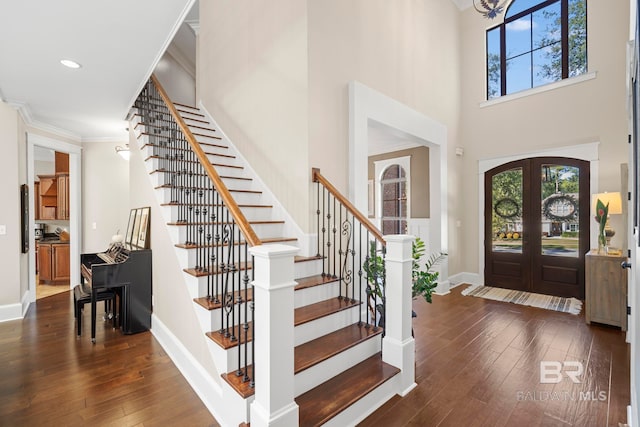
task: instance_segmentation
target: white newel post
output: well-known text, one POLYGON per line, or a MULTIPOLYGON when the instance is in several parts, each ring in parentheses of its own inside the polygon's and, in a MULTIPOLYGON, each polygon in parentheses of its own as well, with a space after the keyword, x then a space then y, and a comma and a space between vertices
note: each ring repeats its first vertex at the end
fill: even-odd
POLYGON ((412 336, 412 298, 411 294, 412 284, 412 244, 416 237, 405 235, 390 235, 384 237, 386 244, 386 291, 385 336, 383 340, 383 361, 400 369, 400 380, 398 394, 404 396, 416 386, 415 379, 415 342, 412 336))
POLYGON ((298 407, 294 400, 294 285, 294 255, 298 252, 298 248, 284 245, 262 245, 250 249, 250 253, 254 256, 255 279, 253 283, 255 309, 254 313, 255 377, 255 399, 250 408, 250 422, 252 426, 265 427, 289 427, 298 425, 298 407))

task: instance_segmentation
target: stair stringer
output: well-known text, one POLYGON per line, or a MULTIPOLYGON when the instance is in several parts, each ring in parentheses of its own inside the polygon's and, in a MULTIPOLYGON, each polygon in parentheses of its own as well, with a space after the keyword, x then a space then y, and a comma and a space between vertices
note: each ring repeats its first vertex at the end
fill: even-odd
MULTIPOLYGON (((221 367, 216 364, 216 357, 211 351, 210 340, 204 333, 198 334, 199 350, 197 354, 193 352, 198 349, 190 348, 154 313, 152 317, 152 326, 151 331, 184 377, 214 417, 223 425, 238 425, 249 420, 250 406, 255 397, 244 399, 221 378, 221 367), (202 358, 210 361, 215 372, 211 372, 202 362, 202 358)), ((183 291, 173 293, 175 297, 186 298, 190 312, 181 314, 195 317, 194 322, 201 323, 197 313, 198 307, 194 302, 188 286, 188 274, 181 271, 180 258, 169 228, 167 217, 167 210, 162 205, 165 201, 159 197, 164 193, 155 189, 153 177, 149 173, 139 150, 136 154, 131 155, 130 162, 140 162, 140 164, 131 167, 132 172, 135 169, 147 176, 150 190, 155 195, 146 202, 151 206, 153 231, 152 249, 171 255, 166 258, 171 261, 167 267, 182 272, 172 277, 170 284, 162 274, 156 274, 158 266, 154 266, 154 289, 164 286, 168 288, 179 288, 183 291), (158 242, 165 243, 160 248, 158 242), (166 246, 170 246, 172 250, 167 250, 166 246), (154 224, 162 222, 161 226, 154 224)), ((130 143, 131 148, 139 148, 144 144, 145 136, 130 143)))
POLYGON ((293 218, 283 206, 274 194, 255 171, 251 165, 224 132, 208 111, 204 105, 200 102, 198 107, 205 116, 207 120, 210 120, 211 125, 222 139, 221 141, 229 147, 230 153, 236 156, 239 161, 245 168, 246 176, 252 178, 257 188, 263 191, 266 200, 273 200, 273 209, 274 217, 284 219, 285 223, 284 232, 286 236, 295 236, 298 240, 297 246, 300 250, 299 255, 306 256, 311 256, 316 254, 317 250, 317 235, 304 233, 293 218))

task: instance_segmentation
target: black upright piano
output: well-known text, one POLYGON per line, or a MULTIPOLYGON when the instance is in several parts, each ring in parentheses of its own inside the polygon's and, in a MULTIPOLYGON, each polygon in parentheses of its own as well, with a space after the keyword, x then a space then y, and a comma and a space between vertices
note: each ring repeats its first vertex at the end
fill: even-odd
MULTIPOLYGON (((102 289, 115 289, 120 296, 120 323, 123 334, 132 334, 146 331, 151 328, 152 298, 152 254, 150 249, 139 249, 127 245, 117 244, 112 244, 105 252, 81 254, 81 282, 86 281, 92 288, 92 313, 95 313, 96 307, 95 294, 102 289)), ((92 315, 92 323, 91 338, 95 343, 95 316, 92 315)))

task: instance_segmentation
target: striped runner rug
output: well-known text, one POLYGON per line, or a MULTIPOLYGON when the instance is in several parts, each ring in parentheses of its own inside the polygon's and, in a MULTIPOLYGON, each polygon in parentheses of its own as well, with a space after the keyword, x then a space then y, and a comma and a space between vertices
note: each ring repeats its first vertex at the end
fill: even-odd
POLYGON ((473 285, 462 291, 462 295, 468 295, 498 301, 508 302, 551 310, 576 314, 580 314, 582 307, 582 302, 575 298, 567 298, 512 290, 487 286, 473 285))

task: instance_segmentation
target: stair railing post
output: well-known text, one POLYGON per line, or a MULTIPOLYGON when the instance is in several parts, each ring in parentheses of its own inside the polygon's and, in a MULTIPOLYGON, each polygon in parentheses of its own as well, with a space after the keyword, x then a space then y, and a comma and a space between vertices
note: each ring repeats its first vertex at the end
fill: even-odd
POLYGON ((416 237, 407 235, 390 235, 384 237, 386 244, 386 298, 385 335, 383 339, 383 361, 400 369, 399 377, 398 395, 404 396, 416 386, 415 379, 415 341, 412 335, 412 245, 416 237))
POLYGON ((294 256, 300 249, 290 246, 277 244, 256 246, 249 249, 254 258, 255 279, 253 283, 255 308, 254 317, 255 377, 255 398, 250 410, 250 422, 252 427, 283 427, 298 426, 298 406, 294 400, 294 288, 296 284, 294 280, 294 256))

